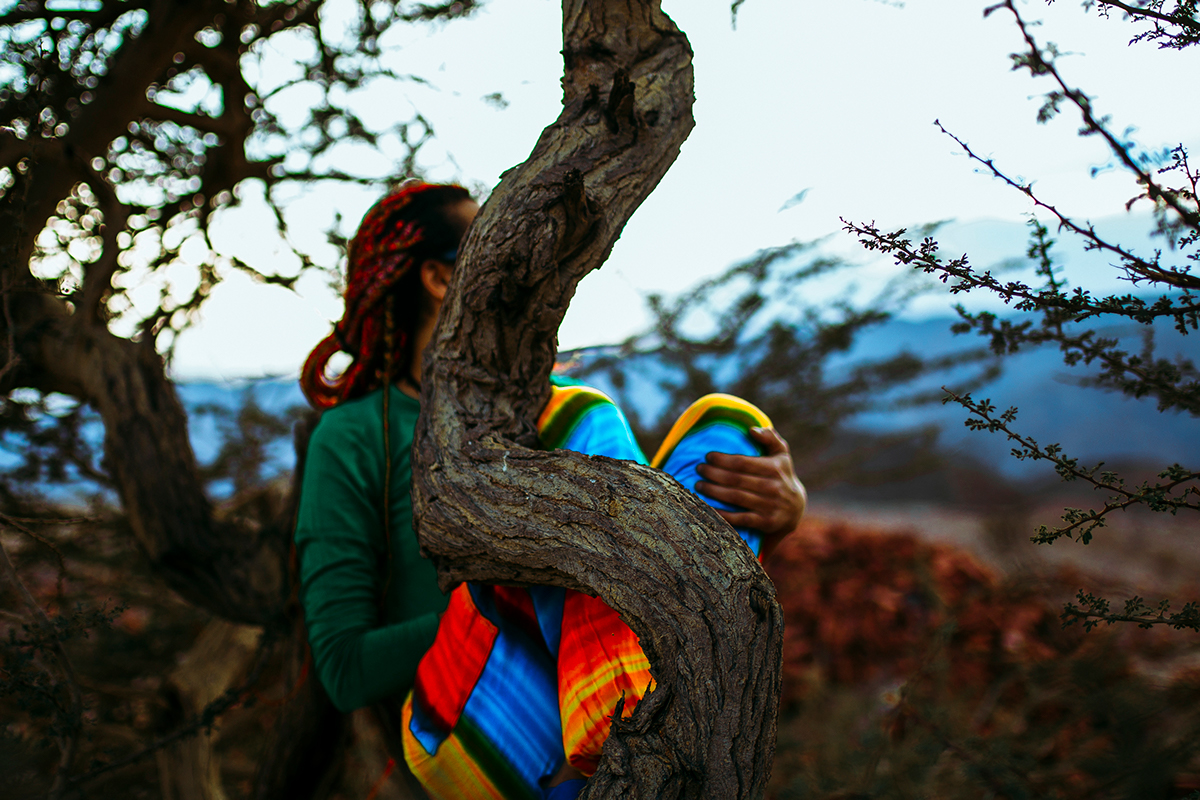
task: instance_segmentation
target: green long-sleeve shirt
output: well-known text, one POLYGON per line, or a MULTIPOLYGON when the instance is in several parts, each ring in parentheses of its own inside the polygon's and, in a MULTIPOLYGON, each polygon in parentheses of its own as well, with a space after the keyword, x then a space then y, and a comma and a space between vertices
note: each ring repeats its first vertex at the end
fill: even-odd
POLYGON ((384 469, 382 390, 326 410, 312 435, 305 465, 296 534, 303 606, 317 675, 334 703, 341 711, 349 711, 406 691, 412 685, 419 660, 434 642, 439 615, 449 600, 437 587, 435 567, 420 555, 412 523, 411 484, 411 446, 420 403, 393 387, 389 399, 389 426, 391 453, 390 521, 392 545, 391 579, 381 620, 380 609, 385 551, 381 510, 384 469))

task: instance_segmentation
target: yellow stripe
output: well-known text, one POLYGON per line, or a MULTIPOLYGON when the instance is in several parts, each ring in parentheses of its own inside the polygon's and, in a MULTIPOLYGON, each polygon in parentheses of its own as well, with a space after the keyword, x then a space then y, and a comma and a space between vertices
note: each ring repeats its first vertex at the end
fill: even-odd
POLYGON ((586 388, 579 386, 571 386, 563 387, 553 386, 550 399, 539 417, 537 425, 539 430, 545 427, 557 411, 572 397, 586 388))
POLYGON ((664 440, 650 464, 655 468, 661 468, 669 455, 684 437, 706 412, 715 407, 723 407, 747 413, 759 422, 759 427, 772 427, 769 418, 757 407, 736 396, 718 393, 703 396, 696 401, 678 418, 664 440))
POLYGON ((452 732, 440 745, 435 756, 430 756, 411 733, 412 695, 411 690, 402 708, 402 737, 404 756, 409 768, 418 779, 431 800, 505 800, 499 790, 487 777, 464 749, 456 734, 452 732))
POLYGON ((568 715, 572 715, 588 700, 600 694, 600 689, 611 686, 615 683, 618 676, 627 675, 631 685, 640 688, 650 681, 650 664, 640 651, 636 657, 623 658, 609 663, 606 669, 599 669, 581 676, 577 673, 565 676, 566 687, 560 702, 563 709, 568 715))
POLYGON ((653 687, 648 661, 640 649, 609 662, 608 667, 580 676, 580 671, 564 676, 560 686, 567 690, 560 694, 560 706, 563 722, 563 734, 564 748, 570 761, 578 766, 581 761, 593 762, 597 760, 611 724, 609 720, 621 695, 615 679, 622 676, 626 679, 624 695, 626 699, 623 716, 629 716, 635 706, 653 687))

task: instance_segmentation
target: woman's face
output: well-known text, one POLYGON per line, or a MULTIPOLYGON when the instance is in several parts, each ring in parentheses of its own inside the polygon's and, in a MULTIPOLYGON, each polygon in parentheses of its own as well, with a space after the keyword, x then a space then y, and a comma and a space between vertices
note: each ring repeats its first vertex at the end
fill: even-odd
POLYGON ((447 219, 454 225, 459 232, 459 244, 479 210, 480 206, 473 200, 467 199, 458 202, 446 208, 447 219))

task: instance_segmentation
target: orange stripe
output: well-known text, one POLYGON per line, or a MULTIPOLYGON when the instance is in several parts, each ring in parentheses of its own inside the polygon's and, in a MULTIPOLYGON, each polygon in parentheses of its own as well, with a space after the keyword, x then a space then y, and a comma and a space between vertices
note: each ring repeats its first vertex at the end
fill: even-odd
POLYGON ((620 699, 624 696, 623 716, 628 716, 652 685, 648 660, 641 649, 637 637, 611 608, 601 600, 574 592, 567 592, 564 602, 563 638, 559 658, 559 692, 564 746, 569 762, 586 775, 594 772, 611 725, 610 719, 620 699))

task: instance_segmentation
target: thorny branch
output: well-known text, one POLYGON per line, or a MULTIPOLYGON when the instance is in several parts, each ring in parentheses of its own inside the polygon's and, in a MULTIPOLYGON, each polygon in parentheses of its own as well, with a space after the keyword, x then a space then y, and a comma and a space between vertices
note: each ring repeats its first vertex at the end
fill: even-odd
POLYGON ((1168 316, 1182 334, 1197 328, 1200 310, 1194 295, 1162 296, 1151 301, 1132 295, 1095 297, 1078 286, 1069 293, 1056 276, 1049 250, 1053 243, 1045 227, 1035 220, 1031 222, 1033 234, 1028 254, 1036 262, 1038 274, 1047 282, 1040 290, 1019 281, 1002 282, 988 271, 978 272, 970 264, 966 255, 943 262, 937 242, 928 236, 918 246, 906 237, 906 229, 884 234, 873 223, 859 224, 844 221, 846 230, 858 235, 864 248, 892 256, 897 263, 934 274, 956 294, 977 289, 989 290, 1019 311, 1042 314, 1042 325, 1035 327, 1031 321, 1012 322, 985 311, 974 315, 957 306, 962 321, 953 327, 957 334, 972 330, 990 339, 993 352, 1000 356, 1013 353, 1026 345, 1058 344, 1067 365, 1099 363, 1103 369, 1093 382, 1135 397, 1154 396, 1160 410, 1179 409, 1200 415, 1200 374, 1190 360, 1155 358, 1151 336, 1139 355, 1121 349, 1119 339, 1100 337, 1091 329, 1075 333, 1067 325, 1106 315, 1125 317, 1146 325, 1168 316))
POLYGON ((1100 135, 1116 158, 1134 175, 1145 188, 1145 196, 1159 205, 1164 204, 1174 210, 1191 229, 1200 228, 1200 210, 1188 207, 1181 203, 1177 192, 1163 189, 1133 156, 1128 145, 1120 141, 1107 127, 1107 118, 1098 118, 1093 111, 1090 98, 1080 90, 1069 86, 1058 70, 1054 61, 1058 51, 1052 44, 1043 49, 1032 36, 1024 19, 1017 10, 1012 0, 1006 1, 985 10, 985 16, 1000 8, 1006 8, 1011 12, 1028 47, 1026 52, 1013 55, 1014 69, 1028 69, 1033 76, 1050 75, 1060 88, 1048 94, 1046 102, 1039 113, 1039 121, 1044 121, 1057 113, 1059 104, 1065 99, 1077 108, 1084 123, 1079 135, 1100 135))
MULTIPOLYGON (((1056 287, 1036 289, 1020 281, 1002 282, 988 271, 976 272, 965 255, 948 261, 941 260, 937 241, 927 236, 916 246, 906 236, 907 228, 885 233, 873 223, 854 223, 842 218, 844 230, 859 236, 861 246, 892 256, 898 265, 909 266, 937 275, 942 282, 948 284, 952 295, 976 289, 990 290, 1007 302, 1017 301, 1013 307, 1020 311, 1050 308, 1077 322, 1105 315, 1121 315, 1145 324, 1159 318, 1171 317, 1180 332, 1200 326, 1200 304, 1193 294, 1163 295, 1150 304, 1144 298, 1128 294, 1119 296, 1095 297, 1082 288, 1076 288, 1069 294, 1056 287)), ((1114 245, 1103 249, 1124 252, 1123 248, 1114 245)), ((1010 181, 1017 189, 1025 187, 1010 181)), ((1074 226, 1063 226, 1079 233, 1074 226)), ((1080 235, 1089 236, 1084 229, 1080 235)))
POLYGON ((1113 496, 1098 510, 1065 509, 1062 519, 1065 525, 1052 529, 1043 525, 1038 528, 1032 541, 1049 544, 1067 535, 1085 544, 1091 542, 1093 530, 1105 526, 1105 517, 1112 512, 1143 504, 1152 510, 1174 513, 1180 510, 1200 511, 1200 472, 1190 471, 1177 464, 1159 473, 1158 477, 1163 480, 1152 485, 1147 481, 1136 487, 1127 487, 1124 480, 1113 472, 1101 470, 1102 462, 1093 467, 1081 467, 1077 459, 1065 456, 1058 444, 1040 445, 1033 439, 1015 432, 1010 426, 1016 419, 1017 409, 1013 406, 998 415, 989 400, 975 401, 968 395, 958 395, 944 388, 947 394, 944 402, 957 402, 974 415, 965 421, 965 425, 973 430, 1004 433, 1016 445, 1011 452, 1016 459, 1049 460, 1063 481, 1082 480, 1098 490, 1112 492, 1113 496))
POLYGON ((1135 596, 1126 601, 1121 612, 1112 612, 1109 601, 1081 589, 1077 594, 1079 605, 1067 603, 1061 616, 1065 626, 1081 622, 1086 630, 1090 630, 1102 622, 1110 625, 1120 621, 1134 623, 1143 628, 1150 628, 1156 625, 1165 625, 1175 629, 1187 629, 1200 632, 1200 603, 1188 602, 1177 612, 1170 612, 1171 602, 1163 600, 1153 606, 1148 605, 1140 596, 1135 596))
MULTIPOLYGON (((1160 250, 1150 260, 1100 236, 1090 223, 1080 224, 1035 193, 1032 184, 1014 179, 936 121, 937 128, 953 139, 969 158, 1053 216, 1059 227, 1082 238, 1085 249, 1112 254, 1131 284, 1148 283, 1163 293, 1149 299, 1130 294, 1095 297, 1078 286, 1069 292, 1057 273, 1046 227, 1034 217, 1028 255, 1044 285, 1037 288, 1020 281, 1001 282, 988 271, 975 271, 965 255, 942 262, 936 241, 927 236, 915 246, 903 230, 885 234, 873 224, 844 223, 866 248, 892 256, 896 262, 937 276, 955 294, 983 288, 1017 311, 1040 315, 1040 321, 1001 319, 990 313, 971 314, 959 305, 955 333, 973 331, 989 338, 996 355, 1011 354, 1026 346, 1056 343, 1067 365, 1097 363, 1102 370, 1084 383, 1117 389, 1132 397, 1154 396, 1160 411, 1178 409, 1200 415, 1200 372, 1190 360, 1155 358, 1153 326, 1145 329, 1141 354, 1121 350, 1119 340, 1072 327, 1082 322, 1107 317, 1126 318, 1150 327, 1158 319, 1169 319, 1182 336, 1198 330, 1200 308, 1195 293, 1200 284, 1191 267, 1164 267, 1160 250)), ((965 424, 972 429, 1003 433, 1015 445, 1011 452, 1016 459, 1048 460, 1063 481, 1082 481, 1110 495, 1100 508, 1065 508, 1059 527, 1039 526, 1031 540, 1047 544, 1067 536, 1086 544, 1113 512, 1137 506, 1168 513, 1200 510, 1200 473, 1175 464, 1158 473, 1158 480, 1131 487, 1113 471, 1102 471, 1103 463, 1088 468, 1064 454, 1058 444, 1043 445, 1013 430, 1017 408, 998 413, 989 400, 975 401, 969 395, 947 390, 943 402, 955 401, 971 412, 965 424)), ((1066 82, 1054 63, 1058 50, 1053 44, 1039 46, 1011 0, 988 7, 985 16, 1003 7, 1014 15, 1027 49, 1012 56, 1014 69, 1028 69, 1032 76, 1050 76, 1057 85, 1038 112, 1039 123, 1055 117, 1064 101, 1076 107, 1082 118, 1081 136, 1100 135, 1120 164, 1137 178, 1143 192, 1126 204, 1127 210, 1142 198, 1153 202, 1157 227, 1154 232, 1169 238, 1172 249, 1185 250, 1200 241, 1199 171, 1192 169, 1182 144, 1168 151, 1170 162, 1157 173, 1182 172, 1184 184, 1172 188, 1159 182, 1149 167, 1157 157, 1137 153, 1110 130, 1108 117, 1097 117, 1090 97, 1066 82)), ((1200 613, 1193 602, 1172 614, 1166 600, 1151 608, 1139 596, 1128 601, 1121 612, 1113 612, 1108 601, 1081 590, 1076 603, 1067 603, 1062 616, 1065 625, 1081 620, 1088 629, 1099 623, 1132 622, 1145 627, 1159 625, 1200 630, 1200 613)), ((1162 1, 1152 0, 1140 8, 1099 0, 1099 4, 1184 27, 1184 34, 1166 34, 1162 28, 1134 39, 1168 38, 1167 47, 1185 47, 1197 29, 1194 2, 1179 3, 1169 16, 1161 13, 1162 1)), ((1191 252, 1186 260, 1200 263, 1200 254, 1191 252)))
POLYGON ((1101 12, 1105 17, 1110 8, 1119 9, 1134 19, 1155 21, 1153 30, 1144 32, 1135 36, 1131 43, 1150 40, 1159 40, 1161 49, 1181 49, 1200 42, 1200 19, 1197 15, 1197 0, 1181 0, 1177 2, 1173 11, 1165 13, 1161 10, 1165 4, 1164 0, 1142 0, 1141 5, 1134 5, 1116 0, 1096 0, 1096 4, 1101 7, 1101 12), (1169 26, 1176 26, 1182 30, 1178 32, 1172 32, 1163 27, 1164 23, 1169 26))
MULTIPOLYGON (((1043 200, 1034 192, 1032 183, 1021 183, 1000 170, 991 158, 985 158, 975 153, 968 144, 942 126, 940 121, 934 120, 938 129, 956 142, 971 159, 983 165, 997 178, 1026 195, 1035 205, 1048 211, 1058 220, 1060 229, 1067 229, 1085 239, 1085 249, 1105 251, 1117 255, 1131 281, 1150 280, 1185 289, 1200 289, 1200 279, 1181 268, 1164 269, 1157 263, 1161 254, 1156 254, 1154 261, 1148 261, 1119 245, 1103 239, 1091 224, 1081 225, 1058 210, 1056 206, 1043 200)), ((1185 294, 1180 303, 1187 303, 1183 307, 1195 314, 1197 308, 1192 297, 1185 294)), ((1168 305, 1166 310, 1159 310, 1155 316, 1162 316, 1176 312, 1168 305)), ((1179 148, 1184 165, 1186 173, 1186 154, 1179 148)), ((1106 308, 1094 313, 1110 313, 1106 308)), ((1195 179, 1188 173, 1194 189, 1195 179)), ((1163 192, 1178 190, 1158 189, 1163 192)))

